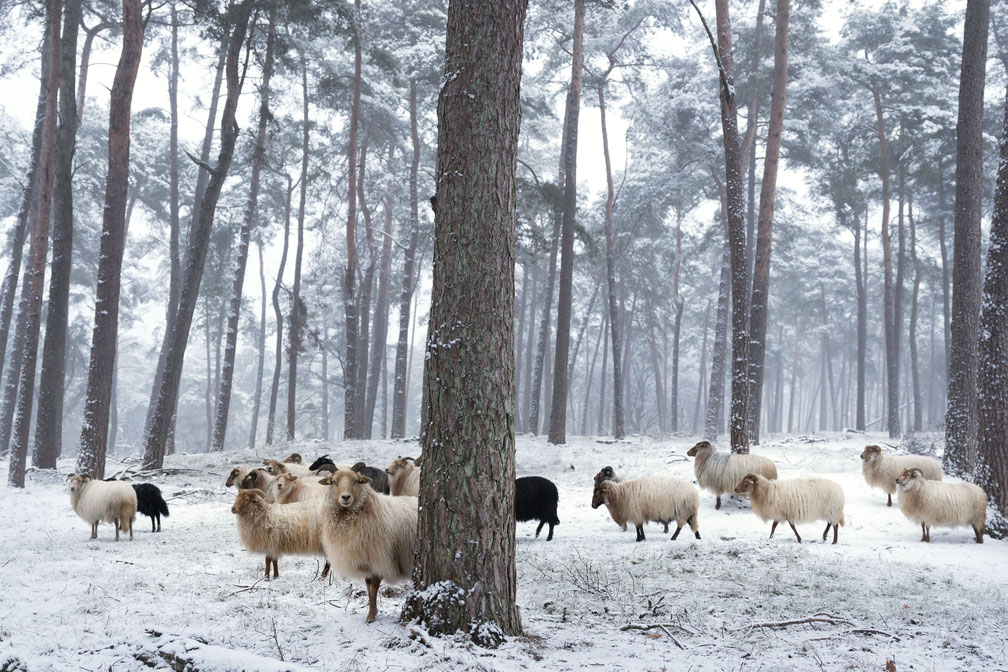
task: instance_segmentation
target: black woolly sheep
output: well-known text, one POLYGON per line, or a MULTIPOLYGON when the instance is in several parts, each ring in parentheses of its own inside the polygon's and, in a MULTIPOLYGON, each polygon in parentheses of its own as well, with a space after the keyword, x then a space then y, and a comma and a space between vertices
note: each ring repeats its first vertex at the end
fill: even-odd
POLYGON ((335 466, 333 462, 329 457, 328 454, 319 457, 309 466, 309 470, 313 472, 317 471, 322 467, 326 465, 331 465, 335 466))
POLYGON ((351 467, 351 470, 357 473, 368 477, 371 481, 370 485, 375 491, 386 495, 390 494, 390 488, 387 475, 384 470, 369 466, 362 462, 358 462, 351 467))
POLYGON ((137 496, 137 510, 138 512, 151 518, 152 528, 152 532, 160 532, 161 528, 161 516, 169 517, 169 510, 160 490, 157 486, 149 483, 131 484, 137 496))
POLYGON ((540 520, 536 533, 537 538, 545 524, 549 525, 547 541, 552 540, 554 526, 560 522, 557 515, 558 492, 554 483, 545 478, 537 476, 529 476, 515 479, 515 518, 517 522, 525 522, 531 520, 540 520))

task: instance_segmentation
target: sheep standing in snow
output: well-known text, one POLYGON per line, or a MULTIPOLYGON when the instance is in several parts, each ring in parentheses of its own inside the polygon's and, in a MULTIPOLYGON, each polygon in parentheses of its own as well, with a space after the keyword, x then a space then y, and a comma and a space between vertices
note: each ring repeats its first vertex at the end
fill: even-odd
POLYGON ((515 518, 517 522, 525 522, 531 520, 540 520, 535 536, 538 537, 544 525, 549 524, 548 541, 552 540, 554 526, 560 523, 557 515, 558 497, 558 491, 554 483, 545 478, 537 476, 528 476, 516 479, 515 486, 515 518))
POLYGON ((349 468, 353 471, 366 476, 371 480, 371 487, 382 494, 390 494, 390 486, 388 477, 384 470, 367 465, 363 462, 358 462, 349 468))
POLYGON ((777 469, 772 461, 762 456, 750 454, 738 454, 717 451, 709 441, 700 441, 687 452, 688 456, 695 458, 694 471, 700 487, 717 495, 715 509, 721 509, 721 494, 733 492, 737 483, 747 474, 752 473, 760 474, 770 480, 777 479, 777 469))
POLYGON ((945 527, 969 526, 974 530, 976 544, 982 543, 986 520, 987 498, 983 489, 973 483, 946 483, 927 479, 920 468, 912 468, 903 471, 897 479, 899 508, 908 519, 921 525, 923 542, 931 542, 930 528, 934 526, 945 527))
MULTIPOLYGON (((265 579, 269 581, 271 564, 274 579, 278 578, 278 559, 286 555, 324 556, 321 542, 322 500, 308 501, 282 505, 267 502, 261 490, 251 489, 240 491, 231 509, 236 516, 237 531, 242 545, 251 553, 263 553, 265 557, 265 579)), ((328 573, 323 569, 323 577, 328 573)))
POLYGON ((697 516, 699 505, 698 491, 689 483, 680 479, 668 477, 646 477, 627 480, 619 483, 612 481, 603 481, 598 487, 601 499, 606 505, 614 522, 622 526, 631 521, 636 528, 638 542, 645 540, 643 526, 648 520, 665 521, 677 520, 677 527, 671 539, 676 540, 684 524, 688 524, 698 540, 700 538, 697 516))
POLYGON ((794 524, 818 520, 826 520, 827 524, 822 536, 825 542, 831 525, 833 529, 833 545, 838 542, 838 526, 844 526, 844 494, 842 488, 835 482, 825 479, 793 479, 772 481, 759 474, 748 474, 740 481, 735 489, 736 494, 748 494, 755 514, 763 521, 773 521, 770 534, 771 539, 780 521, 787 521, 796 535, 797 541, 801 544, 801 538, 794 524))
POLYGON ((320 500, 325 498, 327 492, 326 488, 318 483, 316 479, 309 477, 301 477, 288 473, 280 473, 275 480, 275 494, 273 501, 279 504, 285 504, 313 500, 320 500))
POLYGON ((400 457, 385 469, 389 481, 390 494, 394 496, 419 496, 420 475, 419 458, 415 460, 411 457, 400 457))
POLYGON ((364 579, 368 590, 369 606, 366 622, 374 622, 377 612, 376 598, 381 581, 398 582, 408 580, 412 572, 416 539, 418 499, 411 496, 390 496, 377 493, 370 485, 370 479, 351 470, 340 470, 322 482, 329 484, 329 492, 324 504, 322 544, 329 562, 336 572, 347 579, 364 579))
POLYGON ((133 540, 133 523, 136 517, 137 507, 137 493, 130 484, 120 481, 109 481, 95 480, 86 474, 71 474, 68 478, 68 489, 72 508, 79 517, 91 524, 91 539, 97 538, 98 522, 106 522, 114 524, 116 529, 115 541, 119 541, 119 533, 129 531, 130 539, 133 540))
POLYGON ((923 477, 928 480, 941 481, 943 477, 941 463, 937 460, 929 457, 918 455, 883 455, 881 447, 876 445, 867 445, 861 454, 863 472, 865 480, 871 487, 881 488, 888 496, 887 506, 892 506, 892 496, 897 490, 896 480, 905 470, 916 468, 920 470, 923 477))
POLYGON ((167 505, 159 488, 152 484, 148 483, 132 484, 132 486, 137 496, 137 508, 138 512, 151 518, 152 528, 152 532, 160 532, 161 526, 161 516, 169 517, 169 510, 167 505))

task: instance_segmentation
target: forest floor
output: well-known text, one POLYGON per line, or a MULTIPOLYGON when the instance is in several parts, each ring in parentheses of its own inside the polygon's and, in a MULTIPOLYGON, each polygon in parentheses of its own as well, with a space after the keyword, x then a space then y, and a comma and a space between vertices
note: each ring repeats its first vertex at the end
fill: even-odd
MULTIPOLYGON (((692 461, 684 456, 695 437, 661 441, 637 437, 615 443, 580 437, 558 448, 541 438, 518 437, 518 475, 543 475, 560 488, 560 524, 552 541, 534 537, 535 522, 517 524, 518 599, 526 634, 488 652, 462 638, 438 639, 397 621, 406 585, 382 587, 377 623, 365 625, 366 592, 360 583, 317 581, 319 563, 313 558, 284 558, 278 581, 260 581, 264 562, 240 548, 230 507, 235 495, 222 485, 230 466, 298 451, 307 458, 326 452, 338 461, 385 465, 401 454, 419 454, 416 442, 375 441, 327 444, 301 441, 268 450, 170 456, 166 465, 181 472, 158 480, 172 511, 155 535, 146 516, 137 518, 135 541, 114 542, 112 526, 101 525, 98 539, 90 542, 88 525, 72 514, 63 482, 74 462, 61 459, 58 473, 32 472, 24 491, 0 487, 0 670, 137 670, 154 668, 211 672, 246 670, 883 670, 901 671, 1008 670, 1008 543, 988 539, 976 546, 970 529, 934 530, 932 544, 920 543, 920 530, 862 481, 859 456, 866 436, 830 434, 766 439, 758 452, 775 459, 782 478, 819 474, 843 484, 847 521, 836 546, 820 542, 822 525, 805 525, 800 546, 786 525, 773 538, 744 501, 730 499, 716 512, 712 494, 701 493, 700 541, 685 530, 674 543, 652 523, 642 544, 614 524, 605 508, 590 509, 593 474, 608 463, 622 476, 665 474, 693 480, 692 461), (819 621, 780 625, 814 617, 819 621)), ((136 461, 110 457, 110 475, 136 461)))

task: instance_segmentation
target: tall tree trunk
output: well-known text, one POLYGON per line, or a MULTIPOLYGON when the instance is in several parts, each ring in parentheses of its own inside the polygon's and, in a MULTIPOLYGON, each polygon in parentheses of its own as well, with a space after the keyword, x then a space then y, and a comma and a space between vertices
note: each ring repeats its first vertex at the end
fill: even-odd
POLYGON ((672 296, 675 311, 673 321, 673 350, 671 383, 667 385, 670 407, 668 430, 674 433, 679 431, 678 415, 679 411, 679 365, 681 324, 685 303, 680 291, 680 278, 682 263, 682 235, 681 226, 683 215, 682 206, 676 208, 676 260, 674 264, 672 296))
POLYGON ((917 344, 917 326, 919 311, 918 303, 922 272, 921 265, 916 253, 916 230, 913 216, 912 203, 912 194, 908 206, 908 220, 910 231, 910 239, 911 261, 914 271, 909 331, 909 348, 914 405, 913 412, 913 432, 922 432, 923 424, 923 407, 919 375, 917 344))
POLYGON ((279 383, 281 375, 283 348, 283 317, 280 305, 280 294, 289 248, 289 237, 291 220, 292 198, 295 184, 289 175, 285 175, 287 184, 285 196, 285 219, 281 257, 272 294, 272 303, 274 310, 276 330, 275 355, 268 412, 265 443, 270 446, 273 442, 279 383))
POLYGON ((258 358, 256 384, 253 401, 253 407, 250 425, 250 432, 248 446, 250 450, 255 448, 259 418, 260 414, 264 367, 266 330, 266 314, 267 296, 264 265, 263 260, 263 246, 262 239, 258 237, 256 241, 259 259, 259 265, 261 289, 261 303, 260 328, 258 342, 258 358))
MULTIPOLYGON (((371 373, 369 377, 365 402, 366 406, 362 439, 372 439, 372 427, 377 399, 379 380, 386 356, 386 348, 388 325, 389 284, 391 271, 391 247, 392 243, 391 232, 393 219, 392 212, 393 202, 392 183, 389 181, 384 205, 385 213, 385 234, 383 238, 378 284, 378 290, 373 319, 373 344, 371 348, 371 373)), ((388 161, 390 174, 394 171, 394 145, 390 144, 388 161)), ((382 433, 384 439, 384 427, 382 433)))
POLYGON ((574 252, 574 230, 576 218, 577 198, 576 172, 578 127, 584 58, 583 40, 584 34, 585 0, 575 0, 574 5, 575 12, 573 37, 571 78, 566 104, 563 158, 564 170, 560 273, 557 313, 557 328, 551 409, 548 439, 551 444, 566 444, 566 405, 569 384, 568 363, 570 335, 574 252))
POLYGON ((585 395, 580 426, 580 436, 587 436, 587 420, 590 406, 592 386, 594 375, 595 364, 597 360, 598 351, 603 339, 603 334, 606 328, 606 323, 605 312, 603 308, 603 316, 593 352, 590 362, 585 381, 585 395))
POLYGON ((724 403, 724 388, 727 352, 728 313, 730 309, 731 277, 731 267, 730 246, 727 228, 727 201, 724 184, 715 173, 714 177, 718 185, 721 198, 720 216, 724 234, 724 242, 719 277, 719 289, 713 341, 710 382, 705 417, 704 439, 710 441, 716 440, 723 427, 724 403))
POLYGON ((232 6, 229 15, 231 27, 229 38, 226 67, 227 95, 222 115, 221 132, 221 146, 217 162, 201 200, 198 224, 189 234, 178 308, 170 339, 163 376, 150 427, 145 440, 145 452, 142 462, 144 468, 162 468, 167 439, 175 414, 185 351, 206 259, 209 240, 218 199, 229 170, 238 133, 235 112, 240 94, 239 61, 249 19, 250 3, 243 2, 232 6))
POLYGON ((997 515, 988 518, 988 530, 992 537, 1003 538, 1008 534, 1008 94, 1006 100, 994 205, 987 259, 980 324, 978 384, 978 458, 977 481, 985 489, 992 508, 997 515))
POLYGON ((645 308, 648 314, 648 343, 650 351, 656 398, 656 411, 659 435, 664 436, 666 429, 666 420, 665 416, 666 400, 662 374, 661 362, 654 330, 654 308, 649 300, 645 308))
MULTIPOLYGON (((228 420, 236 354, 238 330, 251 231, 256 217, 261 172, 265 159, 267 124, 270 116, 269 107, 269 89, 273 66, 273 50, 275 42, 275 10, 271 10, 269 16, 268 31, 260 91, 259 119, 250 175, 249 192, 239 236, 239 244, 227 317, 226 340, 220 385, 218 391, 212 438, 210 445, 211 452, 223 450, 228 420)), ((258 384, 261 390, 261 360, 260 356, 260 379, 258 384)), ((258 394, 254 403, 258 406, 258 394)))
POLYGON ((946 472, 958 476, 970 476, 974 471, 977 459, 977 358, 981 289, 981 252, 983 109, 984 87, 989 17, 989 0, 968 0, 965 19, 957 130, 955 229, 953 257, 953 285, 948 390, 948 410, 946 416, 946 443, 942 466, 946 472))
POLYGON ((378 255, 372 231, 371 212, 366 200, 364 187, 369 136, 368 128, 365 128, 364 138, 360 150, 357 187, 359 207, 364 221, 365 237, 368 249, 368 263, 365 269, 361 287, 358 309, 359 334, 357 340, 357 359, 354 395, 356 438, 363 438, 371 433, 373 417, 366 414, 366 392, 369 378, 370 322, 371 305, 378 255))
POLYGON ((830 342, 828 330, 828 315, 824 288, 820 286, 821 347, 820 366, 820 378, 821 382, 820 389, 819 416, 819 431, 828 431, 828 404, 826 382, 829 376, 828 369, 828 363, 830 359, 830 342))
POLYGON ((115 28, 117 24, 109 21, 104 21, 91 28, 87 28, 81 21, 81 25, 85 30, 85 38, 81 53, 81 60, 79 68, 79 76, 76 94, 76 116, 79 124, 83 118, 85 96, 90 60, 90 56, 94 39, 102 31, 115 28))
POLYGON ((610 312, 605 312, 603 316, 603 322, 602 326, 603 330, 603 359, 600 377, 600 387, 596 434, 600 436, 604 433, 607 406, 606 401, 607 380, 606 373, 608 361, 609 345, 609 323, 610 312))
POLYGON ((38 203, 29 238, 29 264, 25 267, 22 282, 22 301, 25 305, 23 352, 18 385, 11 443, 8 484, 13 487, 24 487, 24 479, 35 382, 45 269, 52 198, 60 55, 60 31, 62 6, 60 0, 51 0, 47 4, 47 29, 51 46, 50 61, 47 71, 46 102, 39 162, 38 203))
POLYGON ((123 46, 112 89, 110 103, 108 169, 97 282, 95 316, 86 396, 76 472, 89 474, 96 479, 104 478, 111 395, 115 366, 122 259, 125 241, 126 207, 130 154, 130 125, 132 97, 142 51, 144 30, 140 0, 123 0, 123 46))
MULTIPOLYGON (((906 250, 905 220, 904 216, 905 204, 906 174, 905 157, 900 157, 898 164, 898 202, 897 231, 898 249, 897 253, 893 303, 893 315, 894 345, 896 364, 896 381, 901 382, 900 371, 900 364, 902 357, 902 344, 904 336, 903 327, 903 319, 905 298, 906 250)), ((906 375, 901 378, 905 381, 906 375)))
POLYGON ((403 620, 419 619, 433 635, 467 631, 476 643, 495 647, 506 636, 522 633, 516 602, 514 507, 513 344, 514 318, 515 172, 520 110, 522 39, 526 0, 508 0, 476 6, 452 0, 448 12, 444 85, 439 96, 438 111, 437 209, 432 301, 425 374, 428 425, 421 434, 424 459, 413 588, 403 608, 403 620), (470 256, 456 254, 458 238, 466 238, 481 254, 470 256), (462 407, 480 410, 463 418, 456 413, 462 407))
POLYGON ((358 132, 360 113, 362 54, 362 45, 360 0, 355 0, 354 23, 354 63, 353 88, 349 129, 348 156, 348 201, 346 234, 347 260, 343 282, 343 292, 345 327, 344 388, 344 439, 353 439, 358 435, 356 426, 355 389, 357 374, 357 361, 358 309, 355 303, 355 285, 357 269, 356 235, 357 193, 356 185, 358 132))
MULTIPOLYGON (((863 432, 866 428, 865 408, 866 396, 865 380, 867 345, 867 279, 862 272, 861 248, 862 244, 862 231, 857 212, 853 212, 853 217, 855 277, 857 308, 857 368, 856 417, 855 428, 863 432)), ((867 226, 863 236, 867 239, 867 226)))
POLYGON ((771 103, 764 169, 761 185, 755 260, 753 272, 750 318, 749 360, 748 419, 748 434, 750 443, 758 445, 759 440, 766 344, 769 278, 775 200, 780 149, 782 140, 783 120, 785 107, 788 64, 788 43, 790 0, 777 0, 774 52, 774 67, 771 94, 771 103))
POLYGON ((945 184, 945 175, 940 156, 938 160, 939 182, 938 186, 939 202, 939 238, 941 257, 943 316, 943 336, 944 352, 943 357, 944 361, 943 372, 947 384, 948 376, 949 359, 951 351, 951 336, 950 332, 951 314, 951 277, 950 266, 948 262, 948 247, 946 237, 946 218, 947 210, 945 184))
MULTIPOLYGON (((516 350, 515 398, 516 402, 515 415, 515 422, 516 434, 523 433, 523 407, 520 400, 524 388, 521 383, 523 367, 527 362, 524 357, 523 347, 525 339, 525 319, 528 300, 529 278, 529 266, 528 262, 522 262, 522 289, 519 299, 516 350)), ((531 311, 534 312, 534 304, 531 311)))
POLYGON ((691 433, 696 434, 699 432, 699 421, 703 398, 704 382, 707 375, 706 371, 707 363, 709 320, 711 301, 708 299, 703 318, 703 334, 697 391, 696 396, 691 433))
POLYGON ((608 300, 613 362, 613 412, 612 433, 615 439, 622 439, 625 435, 622 354, 622 327, 617 300, 615 257, 615 236, 613 230, 613 211, 615 199, 615 193, 609 149, 605 109, 605 81, 600 79, 598 83, 598 93, 607 184, 607 193, 604 222, 606 243, 606 275, 608 290, 608 300))
POLYGON ((531 381, 534 358, 534 348, 536 329, 536 313, 540 265, 538 257, 534 255, 531 263, 532 267, 532 286, 530 292, 531 296, 529 310, 529 325, 527 333, 525 358, 524 381, 522 386, 524 397, 521 402, 525 415, 526 422, 522 431, 526 432, 530 431, 528 424, 529 417, 531 410, 531 381))
POLYGON ((540 407, 542 400, 543 377, 546 359, 546 355, 552 323, 553 307, 553 298, 555 285, 558 250, 562 219, 559 215, 554 217, 554 225, 548 263, 547 281, 542 295, 541 314, 537 339, 535 358, 532 371, 529 419, 528 431, 536 436, 540 430, 540 407))
POLYGON ((309 156, 309 118, 307 68, 304 52, 300 51, 302 90, 303 95, 302 106, 303 119, 302 138, 302 165, 297 226, 297 242, 294 265, 294 277, 291 295, 291 303, 288 357, 287 420, 286 437, 292 441, 295 437, 296 402, 298 357, 302 349, 302 342, 305 320, 303 303, 301 299, 301 274, 304 244, 304 223, 305 219, 309 156))

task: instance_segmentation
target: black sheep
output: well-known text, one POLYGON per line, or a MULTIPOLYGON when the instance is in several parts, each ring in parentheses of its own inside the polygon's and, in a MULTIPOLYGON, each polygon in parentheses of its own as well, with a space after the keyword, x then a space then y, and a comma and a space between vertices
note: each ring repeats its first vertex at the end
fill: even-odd
POLYGON ((152 524, 152 532, 160 532, 161 526, 160 516, 169 517, 169 510, 160 490, 157 486, 149 483, 143 483, 139 484, 132 484, 137 496, 137 508, 138 512, 151 518, 152 524))
POLYGON ((539 519, 540 523, 536 531, 536 537, 538 537, 544 525, 549 524, 549 530, 547 541, 552 540, 554 526, 560 523, 557 514, 558 492, 554 483, 545 478, 537 476, 529 476, 515 479, 515 518, 517 522, 522 522, 539 519))
POLYGON ((334 465, 334 464, 327 454, 318 458, 309 466, 309 470, 313 472, 319 470, 321 466, 328 465, 334 465))
POLYGON ((365 465, 365 462, 359 462, 350 467, 354 472, 368 477, 371 481, 370 486, 377 492, 390 495, 390 488, 387 475, 384 470, 365 465))

